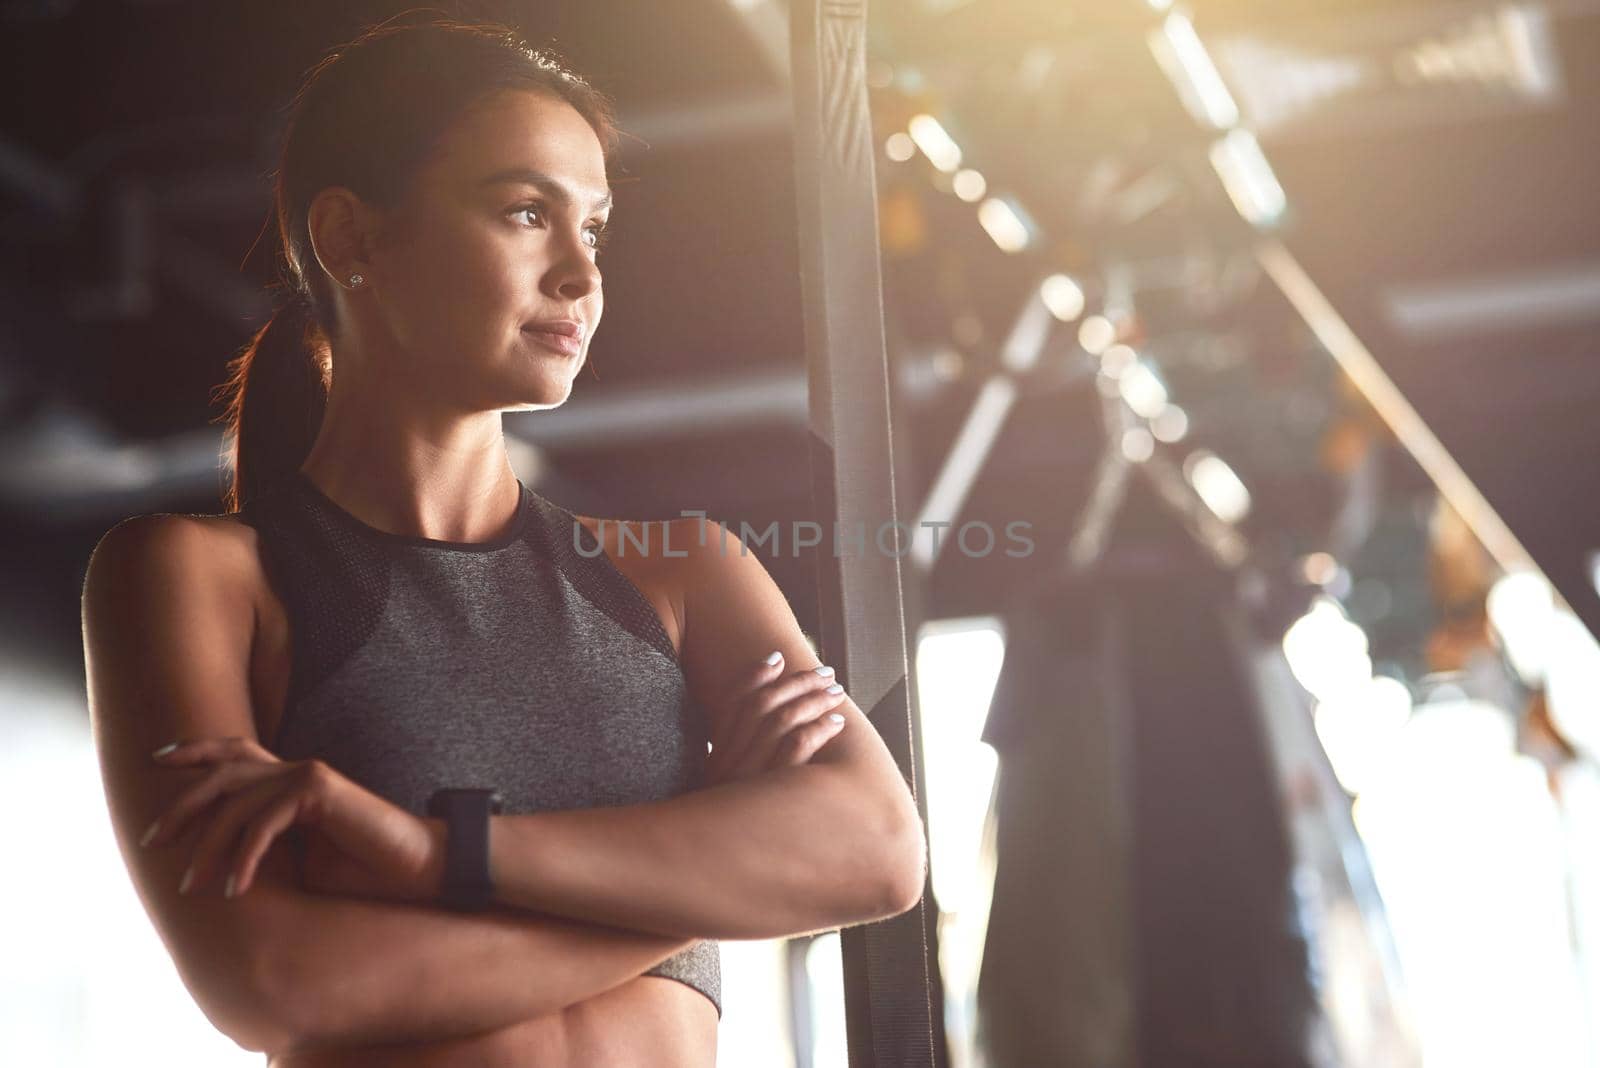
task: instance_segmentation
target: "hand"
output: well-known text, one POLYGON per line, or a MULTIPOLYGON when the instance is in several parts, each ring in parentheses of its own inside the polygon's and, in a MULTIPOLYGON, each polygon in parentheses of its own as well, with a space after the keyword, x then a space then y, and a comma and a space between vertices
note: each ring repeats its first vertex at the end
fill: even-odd
POLYGON ((251 887, 261 858, 278 836, 298 826, 308 834, 307 880, 342 890, 358 887, 376 895, 406 900, 432 900, 436 866, 435 834, 426 821, 363 788, 320 760, 285 762, 250 738, 207 738, 161 748, 152 757, 165 766, 205 769, 207 773, 187 788, 151 826, 140 843, 150 848, 172 842, 191 828, 196 829, 191 862, 178 889, 182 893, 216 884, 228 898, 244 893, 251 887))
POLYGON ((724 726, 714 741, 706 766, 707 785, 714 785, 805 762, 844 727, 843 719, 835 723, 826 713, 847 699, 843 691, 829 692, 835 686, 832 668, 802 670, 785 674, 781 653, 775 663, 762 662, 736 692, 720 721, 724 726))

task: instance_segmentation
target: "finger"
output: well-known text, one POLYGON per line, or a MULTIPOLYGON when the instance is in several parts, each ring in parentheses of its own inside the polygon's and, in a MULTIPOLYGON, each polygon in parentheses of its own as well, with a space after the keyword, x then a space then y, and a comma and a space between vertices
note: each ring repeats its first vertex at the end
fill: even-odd
POLYGON ((216 765, 202 778, 179 795, 156 820, 140 841, 147 846, 165 844, 181 836, 195 816, 220 796, 248 786, 274 771, 269 765, 251 762, 229 762, 216 765))
POLYGON ((757 770, 764 770, 770 767, 784 739, 801 726, 811 724, 846 700, 847 696, 838 684, 830 684, 824 688, 812 691, 792 700, 764 717, 758 736, 753 740, 746 753, 746 760, 757 770))
POLYGON ((813 755, 844 728, 846 720, 842 713, 826 713, 810 723, 804 724, 792 731, 783 739, 778 748, 778 758, 783 765, 790 766, 802 764, 810 760, 813 755))
POLYGON ((785 659, 781 650, 773 650, 770 654, 754 667, 747 680, 748 685, 739 689, 752 688, 765 682, 782 672, 785 659))
POLYGON ((297 823, 301 810, 298 798, 292 795, 280 794, 275 800, 258 811, 241 833, 233 867, 234 897, 242 894, 252 886, 261 859, 274 841, 297 823))
POLYGON ((715 741, 717 748, 727 747, 729 757, 741 758, 760 734, 767 716, 797 698, 833 685, 834 669, 825 665, 817 668, 800 670, 777 677, 748 694, 723 723, 720 735, 715 741))
POLYGON ((783 670, 784 658, 781 650, 773 650, 769 655, 751 667, 744 676, 728 687, 723 693, 723 698, 715 703, 720 708, 730 708, 742 702, 746 696, 762 685, 779 676, 783 670))
POLYGON ((263 809, 284 795, 286 783, 283 776, 275 776, 229 796, 203 825, 192 852, 190 863, 180 883, 180 893, 188 893, 208 886, 223 876, 243 828, 263 809))
POLYGON ((835 669, 827 665, 820 665, 815 667, 791 671, 776 677, 758 686, 744 697, 744 705, 760 714, 769 711, 790 700, 814 689, 827 686, 835 681, 835 669))
POLYGON ((256 739, 238 736, 172 742, 154 751, 151 757, 164 765, 183 766, 225 760, 251 760, 263 762, 278 762, 279 758, 261 746, 256 739))
MULTIPOLYGON (((808 674, 807 668, 785 674, 786 661, 781 650, 775 650, 753 667, 746 675, 727 690, 727 705, 740 704, 750 699, 756 692, 782 679, 797 680, 808 674)), ((834 669, 826 666, 812 669, 818 675, 832 676, 834 669)))

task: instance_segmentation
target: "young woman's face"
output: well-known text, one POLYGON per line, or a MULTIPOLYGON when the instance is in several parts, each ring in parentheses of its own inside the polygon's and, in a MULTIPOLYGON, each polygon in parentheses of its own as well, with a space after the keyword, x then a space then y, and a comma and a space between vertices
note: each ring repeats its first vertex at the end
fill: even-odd
POLYGON ((470 410, 543 408, 564 403, 601 319, 603 300, 597 250, 611 209, 603 149, 592 127, 571 105, 532 91, 504 91, 487 97, 457 121, 421 173, 397 215, 399 227, 382 251, 383 274, 374 292, 400 357, 443 401, 470 410), (563 320, 578 336, 568 339, 537 328, 563 320))

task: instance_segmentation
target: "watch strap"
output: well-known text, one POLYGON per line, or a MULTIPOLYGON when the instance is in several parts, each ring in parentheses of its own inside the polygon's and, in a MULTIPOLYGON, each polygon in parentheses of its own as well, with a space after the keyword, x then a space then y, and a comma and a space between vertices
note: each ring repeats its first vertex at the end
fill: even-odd
POLYGON ((440 904, 457 911, 473 912, 485 910, 493 901, 493 889, 489 866, 489 818, 502 810, 501 798, 493 788, 444 788, 435 792, 428 801, 428 814, 445 822, 445 861, 439 899, 440 904))

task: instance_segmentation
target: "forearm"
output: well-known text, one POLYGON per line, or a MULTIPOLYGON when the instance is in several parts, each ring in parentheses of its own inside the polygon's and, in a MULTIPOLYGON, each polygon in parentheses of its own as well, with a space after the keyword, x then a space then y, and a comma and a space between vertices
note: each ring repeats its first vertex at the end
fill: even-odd
POLYGON ((921 867, 921 827, 907 828, 897 812, 861 802, 862 794, 842 768, 802 764, 645 804, 492 817, 489 860, 497 901, 541 912, 672 935, 732 939, 779 938, 878 920, 905 910, 903 874, 911 863, 921 867))
POLYGON ((489 1031, 560 1010, 626 982, 690 945, 693 941, 532 913, 498 910, 468 915, 426 907, 308 894, 286 887, 261 885, 239 902, 256 897, 257 918, 272 935, 262 941, 257 967, 259 990, 283 1044, 292 1048, 447 1038, 489 1031))

